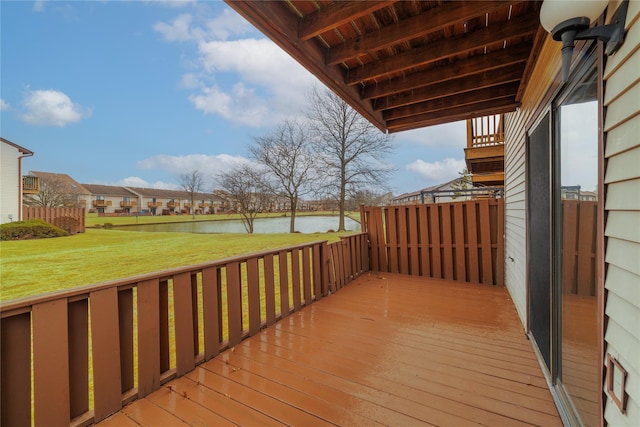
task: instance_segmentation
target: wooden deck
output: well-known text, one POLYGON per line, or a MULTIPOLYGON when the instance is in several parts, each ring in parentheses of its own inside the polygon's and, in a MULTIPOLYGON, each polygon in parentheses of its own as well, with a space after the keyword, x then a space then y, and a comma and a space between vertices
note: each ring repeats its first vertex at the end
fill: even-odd
POLYGON ((134 402, 104 421, 100 426, 173 425, 211 426, 233 425, 254 426, 281 425, 396 425, 502 426, 527 425, 561 426, 560 420, 537 361, 505 288, 385 273, 366 273, 338 292, 307 307, 196 368, 185 376, 172 381, 145 398, 134 402))

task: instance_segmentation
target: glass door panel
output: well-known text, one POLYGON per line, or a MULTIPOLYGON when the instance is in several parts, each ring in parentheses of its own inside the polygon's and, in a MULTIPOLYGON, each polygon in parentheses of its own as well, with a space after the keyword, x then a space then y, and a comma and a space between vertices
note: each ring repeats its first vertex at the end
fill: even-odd
POLYGON ((557 151, 559 161, 557 165, 556 176, 559 181, 556 185, 556 211, 555 240, 556 250, 560 255, 556 260, 555 279, 558 284, 556 295, 559 299, 560 321, 559 329, 560 365, 557 374, 558 381, 576 413, 584 425, 598 425, 599 418, 598 401, 598 316, 597 309, 596 262, 598 183, 598 112, 596 72, 594 68, 564 99, 556 110, 556 120, 558 140, 557 151))

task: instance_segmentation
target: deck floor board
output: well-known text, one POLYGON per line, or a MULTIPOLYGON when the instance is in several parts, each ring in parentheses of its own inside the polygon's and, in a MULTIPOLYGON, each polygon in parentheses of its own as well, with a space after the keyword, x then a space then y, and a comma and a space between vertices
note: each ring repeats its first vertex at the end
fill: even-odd
POLYGON ((562 426, 539 365, 506 290, 502 288, 394 274, 369 273, 362 276, 336 293, 291 315, 188 373, 141 400, 133 403, 105 421, 103 425, 120 425, 117 420, 152 426, 156 419, 179 425, 323 425, 391 425, 522 426, 529 425, 562 426))

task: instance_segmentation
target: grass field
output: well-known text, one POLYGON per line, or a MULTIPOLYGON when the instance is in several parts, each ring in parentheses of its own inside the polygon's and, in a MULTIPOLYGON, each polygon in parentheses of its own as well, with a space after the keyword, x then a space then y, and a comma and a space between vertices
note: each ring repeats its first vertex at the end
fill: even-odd
POLYGON ((36 295, 147 273, 281 247, 319 240, 334 241, 346 233, 286 234, 204 234, 120 231, 116 229, 88 229, 84 233, 68 237, 21 241, 0 241, 0 301, 36 295))

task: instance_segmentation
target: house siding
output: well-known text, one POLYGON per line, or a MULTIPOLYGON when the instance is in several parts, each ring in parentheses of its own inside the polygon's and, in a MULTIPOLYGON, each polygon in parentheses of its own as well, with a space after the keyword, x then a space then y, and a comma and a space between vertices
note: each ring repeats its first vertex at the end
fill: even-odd
POLYGON ((636 426, 640 417, 640 229, 640 136, 640 56, 640 1, 630 1, 627 15, 626 26, 627 31, 625 43, 616 54, 608 58, 604 74, 605 84, 604 103, 607 110, 604 129, 606 135, 605 158, 607 162, 604 181, 605 185, 605 210, 608 218, 605 227, 606 249, 605 255, 606 271, 605 277, 607 329, 605 333, 605 352, 617 359, 628 373, 626 386, 627 400, 626 413, 622 413, 607 394, 604 416, 609 425, 622 426, 636 426))
POLYGON ((521 107, 515 112, 507 114, 505 118, 505 275, 505 283, 510 293, 523 325, 526 325, 527 301, 526 295, 527 271, 527 255, 526 251, 527 233, 526 198, 526 154, 527 126, 538 117, 533 116, 538 113, 538 108, 561 67, 560 44, 552 40, 551 36, 547 36, 541 50, 529 84, 523 96, 521 107))
POLYGON ((20 192, 21 187, 19 167, 20 159, 21 154, 17 148, 3 142, 0 145, 1 168, 0 175, 1 192, 0 197, 0 223, 6 223, 12 221, 18 221, 21 217, 20 213, 21 207, 20 192), (11 215, 11 220, 8 216, 11 215))

